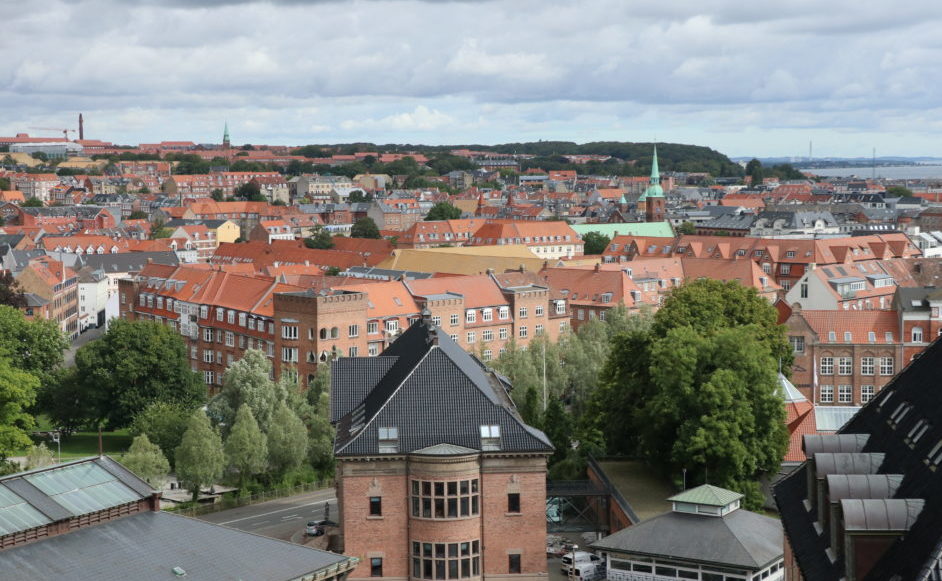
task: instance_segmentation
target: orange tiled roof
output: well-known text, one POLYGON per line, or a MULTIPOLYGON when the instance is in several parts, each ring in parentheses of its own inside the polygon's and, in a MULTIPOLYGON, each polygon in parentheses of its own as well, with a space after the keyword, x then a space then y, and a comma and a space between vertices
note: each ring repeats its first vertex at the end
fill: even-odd
POLYGON ((895 311, 879 310, 803 310, 794 314, 802 317, 818 336, 820 342, 827 342, 831 331, 835 331, 837 343, 844 343, 844 332, 850 332, 852 341, 856 343, 868 343, 869 332, 875 332, 877 343, 885 343, 886 333, 892 333, 896 341, 900 339, 897 335, 899 325, 898 316, 895 311))
POLYGON ((496 283, 487 275, 473 275, 469 276, 462 276, 426 279, 409 281, 408 286, 416 296, 424 296, 449 293, 461 294, 464 298, 466 308, 476 308, 508 304, 507 300, 496 283))

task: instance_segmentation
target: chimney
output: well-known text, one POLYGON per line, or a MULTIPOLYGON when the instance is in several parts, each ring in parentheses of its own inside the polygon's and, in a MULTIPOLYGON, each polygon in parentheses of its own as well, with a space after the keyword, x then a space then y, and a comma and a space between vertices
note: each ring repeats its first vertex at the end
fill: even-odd
POLYGON ((594 271, 596 272, 600 272, 600 263, 596 263, 594 267, 594 271))
POLYGON ((80 113, 78 122, 79 124, 79 140, 84 140, 84 136, 83 117, 82 113, 80 113))

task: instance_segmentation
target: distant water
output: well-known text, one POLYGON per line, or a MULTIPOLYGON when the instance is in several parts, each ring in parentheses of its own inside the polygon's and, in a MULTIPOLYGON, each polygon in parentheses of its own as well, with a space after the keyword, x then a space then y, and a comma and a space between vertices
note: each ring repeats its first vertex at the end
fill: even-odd
MULTIPOLYGON (((942 165, 907 165, 905 166, 876 166, 875 171, 876 178, 899 179, 942 179, 942 165)), ((873 168, 861 166, 853 167, 840 167, 809 169, 802 169, 801 171, 824 177, 844 177, 855 176, 861 178, 871 178, 874 174, 873 168)))

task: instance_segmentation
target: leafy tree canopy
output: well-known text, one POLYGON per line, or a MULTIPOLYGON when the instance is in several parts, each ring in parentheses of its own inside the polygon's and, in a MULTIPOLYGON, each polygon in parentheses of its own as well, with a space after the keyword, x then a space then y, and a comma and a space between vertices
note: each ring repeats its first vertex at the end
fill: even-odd
POLYGON ((448 202, 439 202, 433 206, 425 218, 426 221, 443 220, 451 220, 461 218, 461 210, 448 202))
POLYGON ((886 193, 887 197, 915 197, 913 191, 908 188, 901 186, 890 186, 886 188, 886 193))
POLYGON ((179 446, 189 418, 195 410, 195 406, 186 406, 179 403, 160 401, 154 401, 135 415, 130 427, 130 432, 134 435, 146 435, 151 442, 158 446, 172 466, 175 461, 175 450, 179 446))
POLYGON ((333 248, 335 244, 329 231, 324 228, 319 228, 314 235, 304 239, 304 243, 307 248, 318 249, 328 249, 333 248))
POLYGON ((146 434, 141 434, 134 438, 128 451, 120 461, 126 468, 143 479, 154 487, 158 488, 162 486, 170 470, 169 462, 157 444, 151 443, 146 434))
POLYGON ((611 241, 611 238, 598 232, 592 231, 583 235, 584 249, 584 254, 589 255, 599 255, 603 253, 611 241))
POLYGON ((43 207, 44 205, 41 199, 31 197, 25 200, 21 205, 23 207, 43 207))
POLYGON ((278 405, 284 402, 287 396, 287 391, 282 383, 273 381, 270 377, 271 373, 271 362, 262 351, 255 349, 248 349, 240 360, 232 364, 223 376, 223 388, 209 403, 209 412, 215 421, 224 425, 228 429, 234 425, 236 412, 243 404, 247 404, 253 413, 262 431, 268 432, 272 424, 274 413, 278 405))
POLYGON ((222 477, 225 466, 225 455, 222 442, 219 435, 212 427, 205 413, 201 410, 196 412, 189 418, 180 446, 175 450, 177 476, 181 484, 191 492, 193 501, 197 501, 200 490, 213 484, 222 477))
POLYGON ((377 239, 381 238, 379 230, 374 220, 368 217, 364 217, 359 220, 352 226, 350 236, 352 238, 360 238, 377 239))
POLYGON ((238 474, 242 487, 248 478, 264 471, 268 464, 268 449, 267 442, 249 406, 243 403, 236 412, 235 419, 225 443, 224 448, 229 469, 238 474))

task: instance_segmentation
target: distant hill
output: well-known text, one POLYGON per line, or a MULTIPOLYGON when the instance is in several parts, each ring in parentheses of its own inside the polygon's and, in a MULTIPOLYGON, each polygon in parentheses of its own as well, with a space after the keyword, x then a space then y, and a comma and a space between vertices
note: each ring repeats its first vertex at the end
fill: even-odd
MULTIPOLYGON (((491 145, 469 144, 458 145, 430 146, 415 144, 393 144, 379 145, 367 143, 339 144, 320 147, 342 153, 349 153, 365 151, 382 151, 393 152, 416 151, 431 157, 444 155, 455 149, 467 149, 500 153, 535 155, 534 159, 521 162, 522 169, 537 167, 545 170, 576 169, 583 173, 607 173, 621 175, 648 175, 650 170, 654 144, 649 142, 638 143, 628 142, 593 142, 580 144, 566 141, 540 141, 491 145), (607 162, 578 165, 570 163, 562 155, 601 155, 616 158, 607 162)), ((670 143, 657 143, 660 171, 707 172, 715 176, 743 176, 743 168, 723 154, 704 146, 670 143)))

